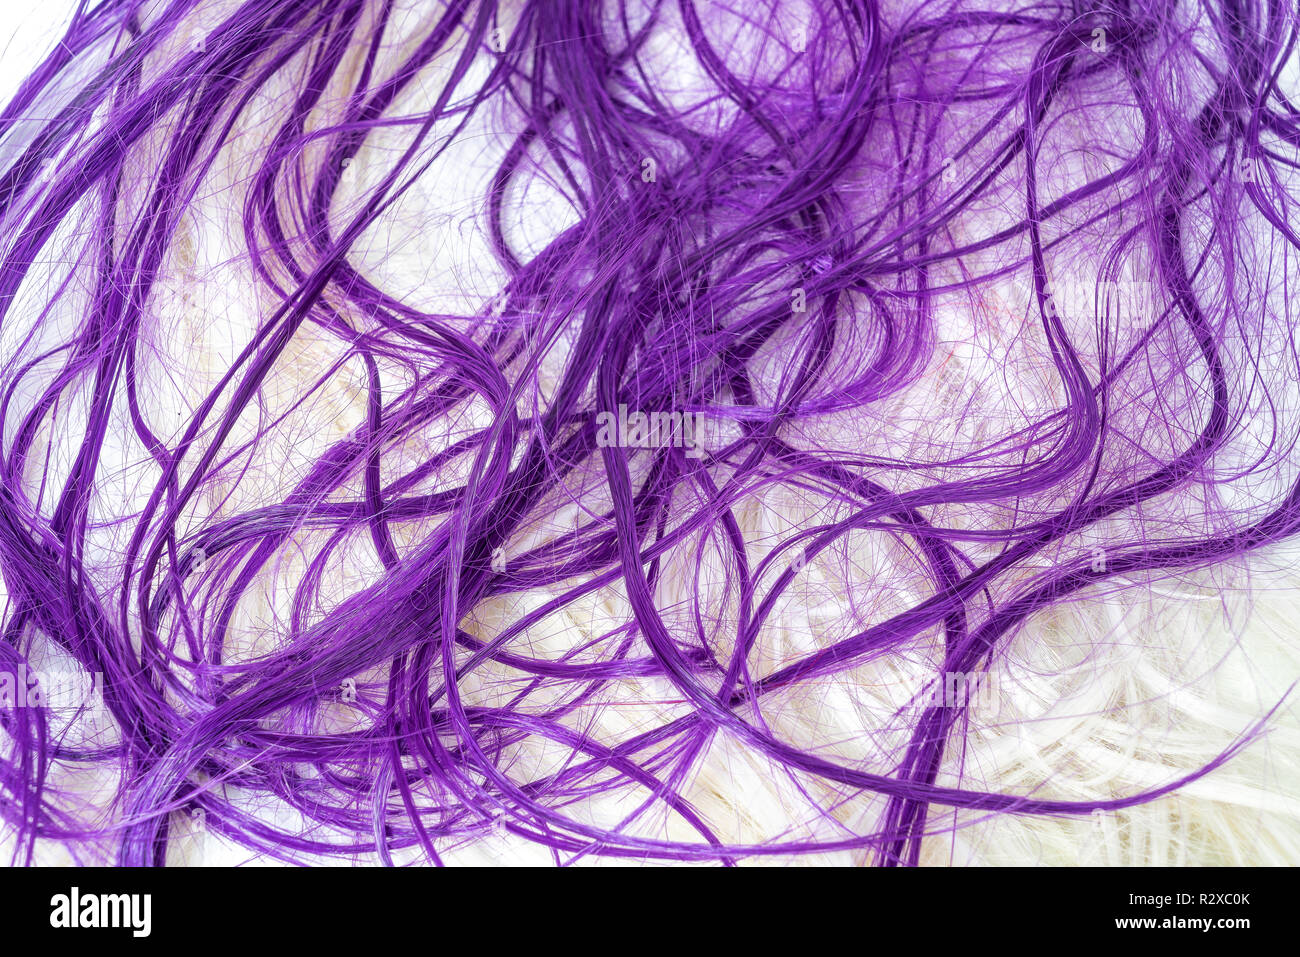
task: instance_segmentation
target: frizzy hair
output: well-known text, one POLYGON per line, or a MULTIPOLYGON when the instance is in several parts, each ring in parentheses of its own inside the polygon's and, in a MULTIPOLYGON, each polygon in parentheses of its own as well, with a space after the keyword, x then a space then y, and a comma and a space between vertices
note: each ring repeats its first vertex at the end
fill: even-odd
MULTIPOLYGON (((1296 58, 1297 8, 1280 2, 934 2, 626 0, 281 0, 134 2, 82 2, 65 34, 5 106, 0 121, 0 561, 5 596, 0 671, 59 663, 101 676, 105 721, 0 705, 0 808, 19 864, 54 844, 82 862, 166 864, 188 819, 247 851, 290 862, 361 856, 441 863, 461 848, 498 836, 542 849, 558 864, 593 856, 714 862, 838 852, 879 864, 919 864, 923 846, 990 816, 1080 817, 1142 805, 1223 767, 1259 735, 1280 702, 1268 701, 1206 760, 1124 793, 1074 793, 1064 759, 1032 786, 1010 785, 968 759, 987 717, 941 689, 1007 674, 1026 628, 1099 595, 1125 595, 1166 577, 1223 568, 1300 530, 1293 289, 1299 115, 1283 83, 1296 58), (782 827, 735 827, 700 801, 723 750, 798 797, 782 827), (691 441, 598 441, 600 423, 622 410, 695 424, 691 441), (821 735, 814 717, 816 696, 849 695, 860 732, 821 735), (863 700, 893 667, 920 681, 892 704, 863 700)), ((1019 703, 998 726, 1030 720, 1019 703)))

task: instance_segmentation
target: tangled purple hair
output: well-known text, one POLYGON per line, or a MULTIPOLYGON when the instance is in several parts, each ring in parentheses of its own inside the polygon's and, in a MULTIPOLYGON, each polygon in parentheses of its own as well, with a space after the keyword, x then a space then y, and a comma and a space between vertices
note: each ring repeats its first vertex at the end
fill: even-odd
POLYGON ((971 784, 962 756, 974 722, 969 702, 916 695, 889 713, 889 740, 813 741, 783 729, 778 704, 838 681, 859 684, 890 659, 924 660, 931 691, 952 675, 989 674, 1026 621, 1077 598, 1231 560, 1300 531, 1300 466, 1291 286, 1300 112, 1283 94, 1283 71, 1296 60, 1297 7, 1275 0, 937 0, 933 2, 661 0, 441 0, 404 9, 396 0, 82 1, 63 37, 0 114, 0 567, 5 595, 0 671, 64 668, 95 678, 103 704, 62 713, 0 698, 0 810, 25 864, 49 841, 79 860, 163 865, 184 818, 250 851, 290 862, 362 855, 440 862, 453 849, 498 833, 546 848, 557 863, 592 855, 699 862, 851 850, 881 864, 917 864, 937 813, 1076 816, 1149 802, 1228 762, 1268 719, 1268 709, 1210 764, 1143 792, 1071 801, 971 784), (698 768, 723 741, 789 780, 811 809, 780 832, 737 841, 691 797, 698 768), (813 582, 832 583, 830 618, 809 618, 800 645, 777 648, 778 621, 790 607, 814 610, 813 582), (187 277, 207 269, 255 314, 199 304, 187 277), (758 536, 751 512, 763 501, 784 521, 758 536), (632 700, 659 710, 605 721, 632 700))

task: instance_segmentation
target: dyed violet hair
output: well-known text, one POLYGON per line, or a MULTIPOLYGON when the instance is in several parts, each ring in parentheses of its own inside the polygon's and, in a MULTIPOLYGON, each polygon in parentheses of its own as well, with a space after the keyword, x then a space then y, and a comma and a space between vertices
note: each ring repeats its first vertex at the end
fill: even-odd
POLYGON ((1079 801, 950 781, 973 719, 966 701, 911 701, 899 747, 830 749, 784 735, 768 703, 927 646, 932 679, 992 671, 1027 620, 1082 597, 1232 560, 1300 530, 1291 279, 1299 115, 1279 84, 1296 51, 1297 9, 1276 1, 787 3, 454 0, 402 10, 393 0, 250 0, 228 3, 104 1, 80 5, 66 34, 0 114, 0 567, 6 592, 0 671, 60 662, 101 679, 107 724, 7 702, 0 710, 0 810, 24 864, 48 841, 85 863, 166 864, 180 814, 252 852, 291 862, 372 854, 430 861, 503 829, 566 862, 590 855, 699 862, 856 849, 878 864, 917 864, 937 813, 1079 815, 1152 801, 1227 762, 1265 725, 1267 714, 1205 768, 1144 792, 1079 801), (789 778, 821 813, 755 843, 732 842, 687 795, 704 754, 725 739, 789 778), (213 230, 256 283, 246 336, 230 309, 206 313, 200 332, 227 345, 192 347, 216 372, 167 384, 179 313, 167 286, 213 230), (485 238, 491 260, 413 288, 386 281, 387 229, 415 214, 425 240, 454 255, 467 230, 485 238), (770 652, 772 622, 814 564, 845 583, 847 605, 796 654, 770 652), (366 414, 349 434, 287 432, 346 373, 366 414), (775 541, 753 539, 741 513, 777 490, 818 501, 775 541), (561 653, 533 644, 537 628, 605 595, 608 618, 561 653), (660 719, 596 733, 592 715, 650 687, 669 697, 660 719), (978 365, 1030 385, 1019 410, 953 373, 978 365), (248 609, 291 554, 301 561, 273 619, 250 624, 248 609), (471 179, 478 161, 492 163, 474 210, 439 207, 435 191, 471 179), (673 425, 654 442, 600 430, 630 414, 673 425), (832 818, 835 807, 865 795, 874 814, 862 828, 832 818), (329 437, 303 468, 267 458, 329 437), (848 557, 865 540, 885 550, 870 567, 848 557), (589 808, 615 798, 621 811, 608 821, 589 808), (1109 295, 1140 289, 1140 309, 1109 295))

